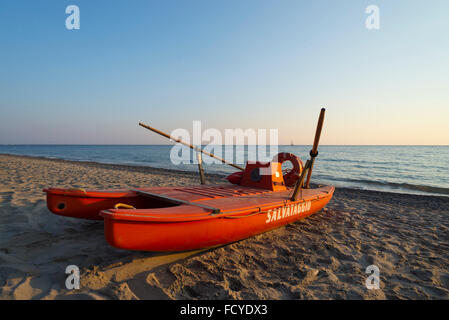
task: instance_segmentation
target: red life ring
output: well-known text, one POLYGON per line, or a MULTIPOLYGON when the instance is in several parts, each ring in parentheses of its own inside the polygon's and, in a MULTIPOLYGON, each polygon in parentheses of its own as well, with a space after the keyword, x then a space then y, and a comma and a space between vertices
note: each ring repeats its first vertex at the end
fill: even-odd
POLYGON ((278 162, 282 165, 286 161, 290 161, 294 167, 292 169, 288 169, 283 171, 283 176, 285 185, 289 187, 293 187, 296 183, 300 176, 303 170, 303 163, 300 158, 291 153, 283 152, 278 154, 273 158, 273 162, 278 162))

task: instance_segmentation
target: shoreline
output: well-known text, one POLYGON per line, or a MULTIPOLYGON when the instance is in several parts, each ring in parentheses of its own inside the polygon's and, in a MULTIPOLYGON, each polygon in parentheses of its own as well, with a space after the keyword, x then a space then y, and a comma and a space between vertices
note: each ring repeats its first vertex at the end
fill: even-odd
MULTIPOLYGON (((58 158, 51 158, 42 156, 20 155, 0 153, 0 156, 13 157, 28 159, 32 159, 52 161, 56 162, 89 166, 115 169, 143 173, 154 173, 170 175, 173 174, 179 174, 193 177, 197 177, 199 182, 199 173, 191 171, 161 168, 144 165, 143 166, 127 164, 112 164, 93 161, 73 160, 69 160, 58 158)), ((407 197, 421 197, 438 198, 449 199, 449 196, 428 194, 420 194, 396 192, 356 188, 344 187, 336 187, 337 190, 343 190, 368 193, 377 194, 390 194, 399 195, 407 197)), ((215 181, 219 179, 226 179, 226 174, 210 173, 205 172, 206 178, 210 177, 215 181)), ((311 185, 315 186, 319 185, 312 182, 311 185)))
MULTIPOLYGON (((48 211, 42 189, 46 187, 84 187, 90 189, 120 189, 145 185, 158 186, 170 186, 200 184, 196 173, 153 168, 103 164, 23 156, 0 155, 0 299, 268 299, 449 299, 449 201, 447 197, 414 195, 342 188, 337 188, 331 201, 324 209, 310 217, 271 231, 234 243, 211 249, 172 253, 158 253, 120 250, 109 246, 104 238, 103 223, 56 216, 48 211), (71 291, 65 287, 67 265, 78 265, 81 272, 81 289, 71 291), (380 270, 380 290, 368 290, 365 286, 367 266, 375 264, 380 270)), ((207 175, 208 182, 213 183, 224 177, 207 175)))
MULTIPOLYGON (((0 153, 0 156, 14 157, 21 158, 30 159, 45 160, 64 163, 75 164, 84 164, 87 166, 97 166, 105 168, 111 168, 115 169, 131 171, 143 173, 151 173, 169 174, 171 173, 195 176, 198 176, 198 174, 192 171, 179 170, 173 169, 160 168, 144 165, 119 164, 107 163, 93 161, 75 160, 71 160, 59 158, 53 158, 41 156, 23 155, 8 154, 4 153, 0 153)), ((214 173, 210 173, 206 175, 218 178, 223 178, 227 175, 223 175, 214 173)))

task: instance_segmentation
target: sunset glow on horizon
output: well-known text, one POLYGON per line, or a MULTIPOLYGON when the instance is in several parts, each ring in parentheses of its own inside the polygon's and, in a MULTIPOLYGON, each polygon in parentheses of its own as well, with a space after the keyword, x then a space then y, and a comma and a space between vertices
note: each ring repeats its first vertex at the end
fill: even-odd
POLYGON ((228 128, 279 129, 279 144, 311 145, 320 108, 326 107, 326 117, 321 141, 322 145, 449 145, 449 44, 447 40, 449 3, 444 0, 433 0, 431 4, 420 1, 351 1, 341 2, 317 1, 167 1, 102 2, 98 1, 46 1, 32 2, 20 0, 0 2, 0 69, 0 144, 167 144, 166 140, 137 126, 140 120, 168 133, 177 128, 192 130, 192 121, 199 120, 204 128, 215 128, 223 132, 228 128), (365 24, 368 15, 365 11, 368 5, 377 5, 380 13, 380 29, 370 31, 365 24), (78 5, 80 13, 80 30, 67 30, 68 5, 78 5))

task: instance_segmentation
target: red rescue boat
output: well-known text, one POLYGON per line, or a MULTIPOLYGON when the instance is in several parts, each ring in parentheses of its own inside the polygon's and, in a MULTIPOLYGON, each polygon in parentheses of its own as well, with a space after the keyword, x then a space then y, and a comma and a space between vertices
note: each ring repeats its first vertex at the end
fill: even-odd
MULTIPOLYGON (((243 171, 229 175, 228 180, 232 184, 220 185, 203 185, 193 186, 141 188, 128 190, 108 190, 60 189, 52 188, 43 190, 47 193, 47 204, 50 211, 63 216, 99 220, 104 219, 104 228, 106 240, 114 247, 132 250, 161 251, 180 251, 212 247, 241 240, 279 227, 306 217, 322 209, 332 198, 334 191, 333 185, 309 189, 309 182, 315 158, 318 154, 317 149, 324 117, 324 109, 322 109, 313 147, 310 153, 311 157, 304 166, 300 159, 289 153, 278 154, 272 162, 266 163, 257 162, 247 163, 245 168, 227 163, 243 171), (292 169, 282 172, 282 164, 285 160, 292 162, 292 169)), ((186 144, 148 126, 141 125, 178 142, 186 144)), ((206 154, 207 152, 187 144, 191 148, 206 154)), ((216 158, 214 154, 207 154, 216 158)))
POLYGON ((300 198, 296 201, 290 201, 292 189, 275 192, 271 192, 255 188, 231 186, 197 186, 195 187, 138 189, 137 193, 148 194, 155 198, 168 196, 167 204, 175 204, 174 198, 186 200, 187 202, 164 208, 146 209, 110 209, 102 211, 100 215, 104 217, 104 228, 106 240, 114 247, 133 250, 166 251, 180 251, 210 247, 233 242, 253 236, 279 227, 306 217, 322 209, 330 200, 335 188, 331 186, 303 190, 300 198))

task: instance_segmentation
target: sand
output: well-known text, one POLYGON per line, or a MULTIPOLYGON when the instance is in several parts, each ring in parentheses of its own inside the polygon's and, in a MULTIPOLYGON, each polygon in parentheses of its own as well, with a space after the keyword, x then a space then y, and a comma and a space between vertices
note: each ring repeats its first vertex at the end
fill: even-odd
MULTIPOLYGON (((16 156, 0 155, 0 299, 449 299, 449 197, 420 196, 338 188, 332 200, 326 208, 313 216, 276 230, 235 243, 210 250, 167 254, 126 251, 110 247, 104 239, 102 222, 80 220, 53 215, 46 209, 44 187, 123 188, 129 187, 198 184, 197 174, 143 167, 108 165, 16 156), (81 272, 81 287, 77 290, 68 290, 65 285, 67 265, 77 265, 81 272), (368 276, 365 272, 368 265, 376 265, 380 272, 380 289, 368 290, 365 283, 368 276)), ((209 182, 219 182, 221 177, 208 175, 209 182)))

